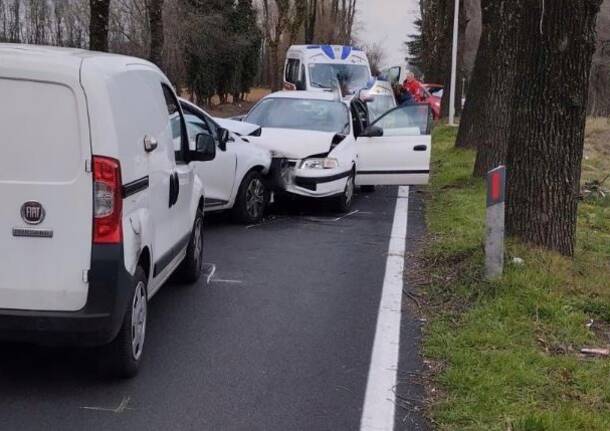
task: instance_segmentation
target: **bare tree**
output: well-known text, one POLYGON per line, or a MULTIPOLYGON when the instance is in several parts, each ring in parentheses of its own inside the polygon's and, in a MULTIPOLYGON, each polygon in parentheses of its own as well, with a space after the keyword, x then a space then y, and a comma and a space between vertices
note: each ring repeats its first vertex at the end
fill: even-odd
POLYGON ((364 47, 371 67, 372 72, 374 76, 378 76, 383 65, 385 61, 386 53, 383 44, 379 43, 373 43, 364 47))
POLYGON ((314 43, 316 23, 317 22, 318 4, 318 0, 307 0, 306 3, 307 10, 306 14, 305 31, 304 40, 305 44, 310 44, 314 43))
POLYGON ((109 11, 110 13, 110 0, 90 0, 90 49, 97 51, 108 51, 109 11))
POLYGON ((150 61, 162 68, 163 64, 164 32, 163 13, 163 8, 164 0, 148 0, 148 9, 150 32, 150 61))

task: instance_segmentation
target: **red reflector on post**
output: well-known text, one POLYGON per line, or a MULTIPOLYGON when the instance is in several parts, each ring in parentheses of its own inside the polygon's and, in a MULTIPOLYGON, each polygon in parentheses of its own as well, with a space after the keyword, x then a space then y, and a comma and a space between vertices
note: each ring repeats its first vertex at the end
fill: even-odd
POLYGON ((487 207, 492 206, 501 203, 505 201, 506 168, 505 166, 501 166, 489 172, 487 176, 487 207))

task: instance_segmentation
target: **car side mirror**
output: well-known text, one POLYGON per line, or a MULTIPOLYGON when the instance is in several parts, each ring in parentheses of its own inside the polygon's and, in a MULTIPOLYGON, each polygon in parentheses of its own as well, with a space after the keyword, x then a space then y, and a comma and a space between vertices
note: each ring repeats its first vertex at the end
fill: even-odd
POLYGON ((302 80, 300 80, 296 82, 295 85, 297 91, 304 91, 306 90, 306 86, 304 81, 302 80))
POLYGON ((190 157, 192 161, 210 161, 214 159, 216 155, 216 143, 214 139, 211 135, 207 134, 198 134, 196 138, 196 150, 191 152, 190 157))
POLYGON ((375 126, 369 126, 362 134, 361 136, 366 137, 380 137, 384 136, 384 131, 381 127, 375 126))
POLYGON ((218 137, 219 141, 218 145, 221 151, 226 151, 227 147, 227 142, 229 142, 230 138, 230 132, 226 129, 222 128, 218 128, 217 133, 218 131, 218 137))

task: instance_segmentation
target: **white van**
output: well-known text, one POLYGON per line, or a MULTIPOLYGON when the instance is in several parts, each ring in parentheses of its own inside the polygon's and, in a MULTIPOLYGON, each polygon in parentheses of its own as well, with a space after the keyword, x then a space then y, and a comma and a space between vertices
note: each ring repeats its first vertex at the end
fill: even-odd
POLYGON ((366 53, 360 49, 351 46, 329 45, 293 45, 288 49, 284 69, 284 90, 326 90, 335 88, 337 80, 344 82, 351 93, 366 87, 372 77, 370 65, 366 53))
POLYGON ((178 270, 186 281, 193 282, 199 278, 202 266, 203 187, 194 171, 193 162, 214 159, 216 144, 209 136, 198 136, 196 151, 190 151, 184 118, 177 99, 167 79, 157 67, 140 59, 77 50, 0 44, 0 195, 3 201, 0 210, 0 339, 47 344, 102 345, 108 367, 115 375, 126 377, 135 375, 141 362, 147 322, 147 303, 172 273, 178 270))

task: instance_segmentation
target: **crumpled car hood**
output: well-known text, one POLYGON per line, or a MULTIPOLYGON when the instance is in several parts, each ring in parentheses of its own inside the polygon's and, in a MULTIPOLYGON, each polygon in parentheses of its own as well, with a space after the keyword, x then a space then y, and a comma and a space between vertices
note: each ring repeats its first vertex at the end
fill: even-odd
POLYGON ((260 128, 260 126, 250 123, 228 119, 218 118, 213 118, 221 127, 226 129, 232 132, 242 136, 247 136, 255 131, 260 128))
POLYGON ((248 137, 250 141, 273 152, 273 157, 284 157, 294 159, 303 159, 314 155, 330 153, 332 142, 336 134, 331 132, 323 132, 291 129, 269 128, 263 128, 262 133, 260 137, 248 137))

